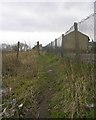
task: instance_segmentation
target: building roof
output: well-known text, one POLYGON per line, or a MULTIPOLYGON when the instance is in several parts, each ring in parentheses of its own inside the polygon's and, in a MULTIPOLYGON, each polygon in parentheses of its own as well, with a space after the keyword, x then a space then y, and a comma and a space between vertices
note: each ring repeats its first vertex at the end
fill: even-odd
MULTIPOLYGON (((88 38, 88 41, 90 41, 90 40, 89 36, 79 31, 76 31, 79 33, 84 36, 88 38)), ((64 36, 68 36, 69 34, 73 34, 75 31, 76 30, 73 31, 66 35, 64 36)))

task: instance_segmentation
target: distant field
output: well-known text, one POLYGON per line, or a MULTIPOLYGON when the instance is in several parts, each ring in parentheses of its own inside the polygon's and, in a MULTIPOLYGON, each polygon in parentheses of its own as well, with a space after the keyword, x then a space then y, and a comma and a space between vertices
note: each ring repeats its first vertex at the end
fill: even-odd
POLYGON ((94 72, 96 69, 96 65, 92 63, 85 63, 87 62, 78 63, 77 61, 66 58, 61 58, 55 55, 50 54, 45 52, 41 52, 39 56, 36 51, 28 51, 26 52, 20 52, 19 56, 18 60, 17 60, 15 51, 13 54, 12 52, 8 53, 3 53, 3 73, 2 71, 3 77, 3 81, 2 79, 3 85, 3 114, 2 112, 3 117, 7 117, 8 118, 12 117, 19 118, 94 118, 94 111, 96 106, 95 105, 95 87, 94 85, 96 81, 94 79, 94 72))

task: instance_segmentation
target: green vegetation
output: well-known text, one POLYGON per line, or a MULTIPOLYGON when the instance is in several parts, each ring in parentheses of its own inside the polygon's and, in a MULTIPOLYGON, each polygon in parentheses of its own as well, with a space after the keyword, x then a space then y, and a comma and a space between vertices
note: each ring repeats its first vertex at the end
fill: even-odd
POLYGON ((36 51, 32 51, 27 52, 21 52, 19 56, 18 62, 15 58, 17 53, 11 53, 3 54, 3 85, 7 87, 13 89, 10 91, 8 90, 8 95, 4 96, 3 101, 3 103, 5 103, 4 107, 8 106, 8 101, 14 98, 17 100, 18 105, 22 103, 25 105, 22 109, 23 113, 21 116, 16 107, 16 113, 12 116, 10 117, 27 117, 25 116, 34 117, 40 117, 45 116, 43 117, 62 118, 84 118, 82 117, 89 118, 94 118, 94 108, 89 106, 94 103, 95 93, 94 84, 94 71, 96 68, 96 66, 90 63, 83 63, 81 62, 79 63, 73 60, 67 58, 63 58, 63 60, 61 57, 50 54, 43 52, 39 55, 38 55, 36 51))

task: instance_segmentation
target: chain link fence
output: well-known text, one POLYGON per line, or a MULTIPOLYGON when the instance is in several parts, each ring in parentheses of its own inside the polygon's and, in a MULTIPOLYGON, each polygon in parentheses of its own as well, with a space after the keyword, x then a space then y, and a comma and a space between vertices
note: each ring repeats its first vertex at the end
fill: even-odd
POLYGON ((57 38, 53 41, 44 47, 45 50, 47 50, 47 52, 56 53, 54 54, 61 55, 63 57, 67 56, 70 57, 74 57, 72 58, 79 56, 83 60, 87 61, 89 60, 93 61, 95 60, 95 56, 94 58, 96 51, 95 49, 96 45, 96 21, 95 23, 96 19, 96 1, 94 4, 94 13, 91 14, 91 15, 77 23, 74 23, 74 25, 70 27, 70 29, 59 37, 57 38))

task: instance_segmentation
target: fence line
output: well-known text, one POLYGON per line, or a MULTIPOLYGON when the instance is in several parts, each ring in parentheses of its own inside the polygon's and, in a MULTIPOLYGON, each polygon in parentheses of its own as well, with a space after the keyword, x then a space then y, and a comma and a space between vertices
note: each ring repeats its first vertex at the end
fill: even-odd
MULTIPOLYGON (((82 57, 83 54, 83 57, 85 53, 90 55, 87 56, 90 56, 92 53, 90 54, 90 48, 89 41, 93 41, 96 40, 96 36, 94 34, 96 31, 95 32, 96 26, 96 22, 95 24, 96 16, 96 9, 95 12, 86 18, 81 21, 77 23, 73 23, 75 24, 66 32, 59 37, 57 38, 53 41, 44 47, 45 50, 47 50, 47 52, 55 53, 55 54, 63 56, 61 57, 67 56, 75 58, 74 57, 74 56, 77 57, 82 57)), ((93 47, 93 43, 95 45, 96 43, 95 42, 91 42, 92 46, 90 47, 93 47)), ((93 56, 92 59, 93 61, 93 56)), ((87 57, 86 59, 88 59, 87 57)))

